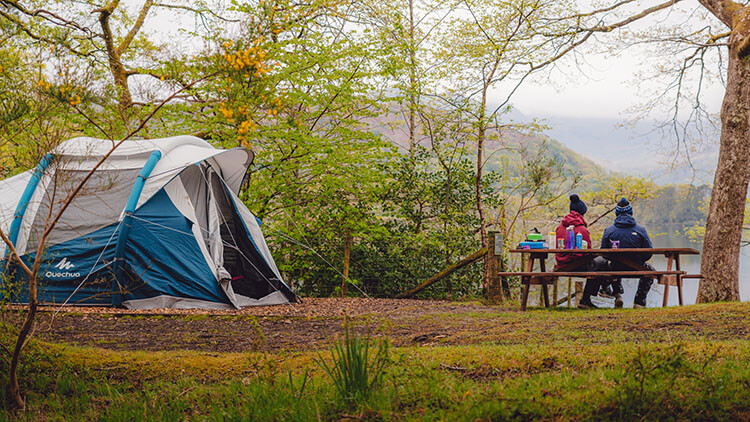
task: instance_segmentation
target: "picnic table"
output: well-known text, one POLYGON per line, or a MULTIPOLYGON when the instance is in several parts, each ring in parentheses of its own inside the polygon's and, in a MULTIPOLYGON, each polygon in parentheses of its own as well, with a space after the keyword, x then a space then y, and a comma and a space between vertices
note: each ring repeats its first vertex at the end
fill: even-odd
POLYGON ((601 278, 638 278, 646 276, 652 277, 665 286, 663 300, 663 306, 667 305, 669 286, 675 285, 678 289, 679 305, 683 306, 683 295, 682 282, 684 278, 702 278, 702 275, 687 275, 680 267, 680 255, 698 255, 700 251, 690 248, 619 248, 611 249, 510 249, 510 253, 529 254, 525 271, 515 272, 500 272, 498 276, 521 276, 522 292, 521 310, 526 310, 530 285, 542 285, 545 308, 549 306, 549 300, 548 285, 553 283, 560 277, 601 278), (579 268, 591 261, 597 256, 601 256, 612 262, 620 264, 628 270, 620 271, 567 271, 566 268, 579 268), (642 265, 637 255, 642 253, 661 254, 667 258, 667 268, 663 271, 653 271, 642 265), (551 271, 547 271, 545 261, 549 255, 554 253, 578 254, 582 256, 575 261, 568 264, 562 268, 555 268, 551 271), (538 263, 539 271, 534 271, 534 266, 538 263))

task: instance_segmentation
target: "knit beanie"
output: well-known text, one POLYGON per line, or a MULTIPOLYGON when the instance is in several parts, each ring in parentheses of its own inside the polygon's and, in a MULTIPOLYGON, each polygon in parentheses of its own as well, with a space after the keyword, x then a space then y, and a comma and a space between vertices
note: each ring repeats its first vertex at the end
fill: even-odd
POLYGON ((578 212, 580 215, 584 215, 587 211, 587 207, 585 203, 575 194, 574 194, 570 196, 570 210, 578 212))
POLYGON ((633 214, 632 206, 629 202, 625 197, 622 197, 615 207, 615 211, 616 215, 629 214, 633 214))

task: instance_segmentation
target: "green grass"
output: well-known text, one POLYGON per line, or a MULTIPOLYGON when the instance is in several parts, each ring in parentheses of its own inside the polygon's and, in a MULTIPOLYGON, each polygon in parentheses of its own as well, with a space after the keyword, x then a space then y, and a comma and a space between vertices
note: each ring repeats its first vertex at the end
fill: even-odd
MULTIPOLYGON (((591 312, 541 311, 468 316, 448 314, 431 318, 449 329, 457 318, 474 318, 502 325, 513 319, 512 341, 506 344, 479 333, 479 344, 444 346, 392 348, 382 380, 366 399, 356 402, 342 401, 333 381, 315 361, 319 354, 330 366, 334 361, 329 350, 267 353, 235 353, 115 351, 33 341, 27 346, 21 377, 28 404, 26 412, 12 413, 0 406, 0 420, 213 420, 428 420, 750 420, 750 346, 747 320, 748 304, 723 304, 639 312, 601 312, 609 328, 590 325, 591 312), (617 326, 639 324, 652 331, 652 342, 638 336, 627 337, 617 326), (684 325, 675 325, 683 331, 668 332, 682 314, 688 318, 682 324, 700 324, 702 328, 689 336, 684 325), (706 334, 727 327, 736 337, 716 340, 706 334)), ((0 341, 9 345, 9 328, 0 327, 0 341)), ((0 361, 2 373, 8 370, 5 361, 0 361)))
MULTIPOLYGON (((339 398, 348 403, 360 403, 366 401, 381 388, 384 375, 384 370, 390 361, 388 340, 383 340, 377 343, 377 351, 371 352, 371 340, 350 334, 348 323, 345 328, 345 338, 335 344, 330 350, 331 362, 329 363, 319 355, 315 361, 324 372, 328 375, 337 391, 339 398)), ((290 386, 294 386, 290 374, 290 386)), ((307 375, 305 371, 305 382, 307 375)))

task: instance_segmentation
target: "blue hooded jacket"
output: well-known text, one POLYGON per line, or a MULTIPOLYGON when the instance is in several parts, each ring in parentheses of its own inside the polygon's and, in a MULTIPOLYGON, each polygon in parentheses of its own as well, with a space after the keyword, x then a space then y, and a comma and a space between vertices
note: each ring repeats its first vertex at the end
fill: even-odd
MULTIPOLYGON (((604 231, 601 244, 602 249, 611 248, 611 240, 620 240, 619 248, 653 248, 652 243, 645 228, 637 224, 633 216, 627 213, 616 216, 614 225, 607 227, 604 231)), ((641 261, 646 262, 652 257, 652 253, 645 253, 641 255, 641 261)))

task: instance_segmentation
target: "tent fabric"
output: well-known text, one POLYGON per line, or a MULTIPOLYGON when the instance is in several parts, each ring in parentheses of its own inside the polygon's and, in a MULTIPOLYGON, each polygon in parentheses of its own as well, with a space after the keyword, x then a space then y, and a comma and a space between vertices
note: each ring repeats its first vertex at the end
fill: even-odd
POLYGON ((32 170, 30 170, 4 180, 0 181, 0 190, 3 196, 0 202, 0 228, 5 234, 9 233, 11 224, 18 204, 25 189, 28 184, 32 174, 32 170))
MULTIPOLYGON (((119 222, 81 237, 52 247, 47 250, 44 262, 40 267, 39 276, 39 294, 38 298, 40 302, 61 303, 67 299, 69 304, 81 304, 101 306, 110 304, 110 283, 105 281, 112 278, 112 264, 115 258, 115 244, 111 241, 119 228, 119 222), (82 279, 87 277, 89 281, 76 289, 82 279)), ((35 254, 30 254, 24 257, 27 262, 33 261, 35 254)), ((22 298, 27 297, 27 292, 22 292, 22 298)))
MULTIPOLYGON (((127 201, 131 188, 139 169, 127 169, 125 170, 105 170, 96 172, 87 183, 88 189, 83 189, 73 200, 57 224, 56 228, 47 240, 47 244, 56 244, 77 238, 83 235, 105 227, 118 219, 127 201)), ((36 213, 36 218, 28 220, 26 243, 26 250, 36 250, 40 233, 49 214, 50 203, 55 214, 59 211, 66 196, 81 182, 88 172, 79 170, 56 169, 53 181, 51 176, 47 176, 45 181, 56 186, 56 189, 38 194, 39 202, 36 213)))
MULTIPOLYGON (((173 138, 125 141, 106 159, 71 203, 48 238, 39 282, 40 298, 43 302, 95 305, 118 305, 138 309, 157 307, 223 309, 294 302, 296 297, 283 280, 274 262, 255 217, 236 196, 253 158, 253 153, 243 148, 221 150, 196 137, 178 136, 173 138), (149 172, 143 169, 150 157, 149 172)), ((20 230, 15 246, 25 260, 32 261, 47 218, 59 210, 65 198, 102 157, 110 151, 115 142, 90 138, 76 138, 65 142, 52 151, 53 162, 39 178, 27 204, 21 204, 23 193, 33 178, 31 170, 0 182, 0 226, 6 233, 15 219, 20 219, 20 230)), ((21 291, 12 300, 23 301, 25 292, 21 291)), ((7 272, 1 282, 13 280, 7 272)), ((16 280, 23 276, 15 271, 16 280)))

